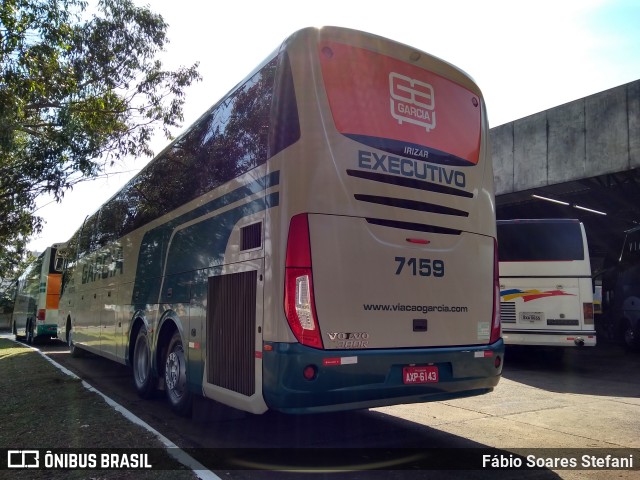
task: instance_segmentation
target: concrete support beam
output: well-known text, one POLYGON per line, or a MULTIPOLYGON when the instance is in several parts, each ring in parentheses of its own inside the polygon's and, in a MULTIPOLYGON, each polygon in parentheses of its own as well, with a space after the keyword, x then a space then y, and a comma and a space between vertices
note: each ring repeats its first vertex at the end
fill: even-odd
POLYGON ((514 148, 513 127, 514 123, 512 122, 490 129, 495 185, 496 192, 506 193, 514 191, 514 171, 513 152, 514 148))
POLYGON ((514 123, 514 189, 518 191, 546 185, 548 174, 547 124, 546 111, 522 119, 514 123))
POLYGON ((630 164, 631 168, 640 168, 640 80, 627 85, 627 101, 629 116, 629 142, 630 164))
POLYGON ((490 129, 496 191, 497 195, 509 193, 632 169, 640 167, 640 80, 633 82, 490 129))

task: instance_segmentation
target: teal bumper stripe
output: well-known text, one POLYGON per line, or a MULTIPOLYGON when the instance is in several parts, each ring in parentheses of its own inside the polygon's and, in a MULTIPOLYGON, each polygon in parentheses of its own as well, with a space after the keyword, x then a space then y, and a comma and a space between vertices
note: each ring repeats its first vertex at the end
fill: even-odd
POLYGON ((35 336, 45 335, 46 336, 56 336, 57 334, 57 324, 40 324, 36 326, 35 336))
POLYGON ((502 361, 496 369, 495 357, 504 358, 504 342, 500 340, 494 344, 483 346, 459 347, 381 350, 317 350, 297 344, 275 343, 272 351, 263 351, 263 392, 266 403, 270 408, 289 413, 309 413, 371 407, 402 403, 435 401, 487 393, 498 383, 502 368, 502 361), (403 380, 403 366, 424 364, 438 365, 439 383, 404 385, 403 380), (318 370, 316 378, 310 381, 303 377, 303 369, 309 365, 315 365, 318 370), (345 358, 345 363, 339 364, 336 359, 345 358))

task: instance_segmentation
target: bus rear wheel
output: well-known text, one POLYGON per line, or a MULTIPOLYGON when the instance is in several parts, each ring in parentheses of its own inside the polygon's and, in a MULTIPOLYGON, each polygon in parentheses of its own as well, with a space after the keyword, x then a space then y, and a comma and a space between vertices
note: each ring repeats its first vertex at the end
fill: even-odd
POLYGON ((19 335, 17 331, 17 326, 15 320, 12 324, 12 332, 14 336, 16 341, 20 341, 24 339, 24 337, 19 335))
POLYGON ((144 325, 138 332, 135 343, 132 363, 134 383, 138 395, 142 398, 150 398, 153 394, 155 390, 155 378, 153 374, 151 360, 151 351, 147 331, 144 325))
POLYGON ((26 330, 25 340, 27 344, 33 344, 34 340, 34 332, 33 325, 32 321, 29 320, 27 323, 26 330))
POLYGON ((171 339, 168 346, 164 369, 165 375, 165 384, 167 399, 173 411, 180 415, 187 415, 191 409, 191 397, 187 383, 186 358, 181 338, 180 333, 176 331, 171 339))
POLYGON ((630 319, 626 319, 623 330, 623 339, 625 347, 630 350, 635 351, 640 350, 640 326, 634 328, 634 327, 630 319))

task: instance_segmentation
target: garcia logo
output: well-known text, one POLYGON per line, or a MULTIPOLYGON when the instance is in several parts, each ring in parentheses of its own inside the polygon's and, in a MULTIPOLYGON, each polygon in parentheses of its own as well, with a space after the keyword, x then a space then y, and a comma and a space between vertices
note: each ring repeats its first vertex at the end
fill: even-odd
POLYGON ((413 79, 395 72, 389 73, 390 103, 390 107, 391 115, 401 124, 405 122, 411 123, 425 127, 426 131, 428 132, 436 127, 435 96, 434 89, 430 84, 413 79))

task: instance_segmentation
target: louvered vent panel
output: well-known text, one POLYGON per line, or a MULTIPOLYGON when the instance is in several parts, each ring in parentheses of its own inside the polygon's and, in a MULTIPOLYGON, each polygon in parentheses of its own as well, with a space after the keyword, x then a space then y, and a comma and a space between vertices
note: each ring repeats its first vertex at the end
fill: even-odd
POLYGON ((241 251, 248 250, 261 247, 262 227, 262 223, 258 222, 241 228, 241 251))
POLYGON ((210 277, 208 287, 207 344, 207 379, 209 383, 249 396, 255 393, 255 339, 257 271, 246 272, 210 277))
POLYGON ((500 307, 500 315, 502 324, 509 323, 516 324, 516 307, 514 302, 501 302, 500 307))

